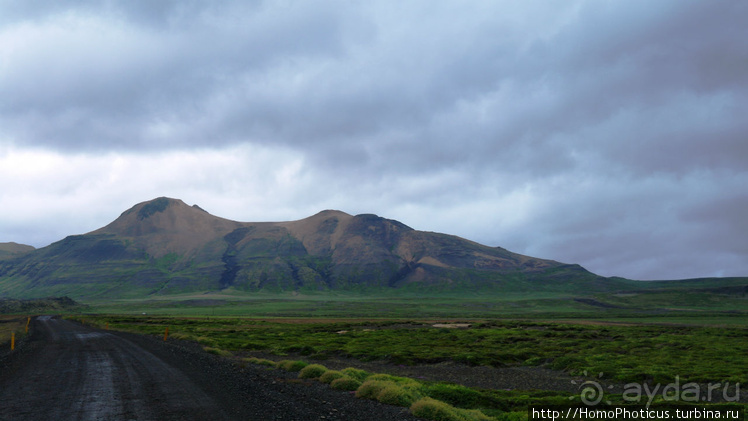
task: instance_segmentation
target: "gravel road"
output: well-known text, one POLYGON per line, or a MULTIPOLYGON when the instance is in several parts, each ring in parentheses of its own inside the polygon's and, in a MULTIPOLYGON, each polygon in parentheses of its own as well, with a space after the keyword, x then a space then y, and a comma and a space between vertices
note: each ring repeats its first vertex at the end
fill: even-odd
POLYGON ((321 383, 296 379, 296 373, 286 373, 252 366, 241 368, 206 353, 198 347, 161 341, 147 336, 105 331, 49 316, 41 316, 33 321, 32 334, 13 352, 0 356, 0 420, 28 421, 35 420, 282 420, 415 420, 405 409, 356 398, 349 393, 333 390, 321 383))

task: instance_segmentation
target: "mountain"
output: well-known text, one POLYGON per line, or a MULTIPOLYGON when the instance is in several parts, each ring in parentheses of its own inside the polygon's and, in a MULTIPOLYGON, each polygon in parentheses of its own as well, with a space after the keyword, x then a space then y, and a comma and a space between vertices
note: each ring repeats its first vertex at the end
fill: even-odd
POLYGON ((217 290, 268 291, 394 288, 440 290, 534 290, 540 288, 566 288, 570 285, 588 289, 609 289, 615 282, 591 273, 580 266, 515 254, 502 248, 485 246, 456 236, 415 230, 402 223, 371 214, 351 215, 340 211, 326 210, 302 220, 286 222, 237 222, 212 215, 196 205, 190 206, 180 200, 162 197, 133 206, 108 225, 86 234, 70 236, 51 245, 0 261, 0 296, 35 297, 62 295, 73 297, 129 297, 217 290))
POLYGON ((33 251, 35 249, 33 246, 15 243, 16 242, 9 242, 5 243, 0 243, 0 260, 16 257, 27 252, 33 251))

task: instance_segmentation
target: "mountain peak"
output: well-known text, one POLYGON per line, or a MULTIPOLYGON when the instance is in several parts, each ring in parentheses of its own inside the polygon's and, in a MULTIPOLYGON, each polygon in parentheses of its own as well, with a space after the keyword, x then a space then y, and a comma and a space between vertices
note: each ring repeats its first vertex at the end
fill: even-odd
POLYGON ((181 206, 187 206, 182 200, 162 196, 151 200, 138 203, 122 213, 119 218, 122 218, 128 215, 136 214, 137 220, 143 220, 159 212, 163 212, 172 205, 181 206))
POLYGON ((190 206, 179 199, 164 197, 159 197, 152 200, 139 203, 123 213, 116 220, 104 227, 92 233, 97 234, 113 234, 134 239, 137 243, 141 243, 142 248, 152 255, 159 256, 172 252, 187 253, 193 250, 205 242, 224 235, 242 225, 241 223, 214 216, 197 206, 190 206))
POLYGON ((142 220, 147 218, 156 213, 162 212, 172 204, 176 202, 184 204, 181 200, 176 199, 172 199, 165 197, 160 197, 147 202, 144 202, 138 211, 137 216, 138 220, 142 220))
POLYGON ((331 209, 327 209, 321 211, 314 215, 308 218, 324 217, 326 218, 335 217, 349 217, 353 216, 345 212, 338 210, 331 209))

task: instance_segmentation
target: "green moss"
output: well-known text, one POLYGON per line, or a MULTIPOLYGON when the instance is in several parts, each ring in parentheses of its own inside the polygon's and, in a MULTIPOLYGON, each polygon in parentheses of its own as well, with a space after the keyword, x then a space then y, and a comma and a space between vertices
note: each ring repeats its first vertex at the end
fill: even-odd
POLYGON ((250 357, 252 358, 247 358, 243 360, 246 362, 275 368, 277 367, 277 363, 271 360, 258 358, 254 357, 250 357))
POLYGON ((312 364, 306 366, 300 370, 299 374, 299 378, 318 378, 322 376, 327 371, 327 368, 321 365, 317 364, 312 364))
POLYGON ((330 383, 330 387, 337 390, 353 391, 357 390, 361 386, 361 382, 353 378, 347 376, 343 376, 343 377, 336 379, 330 383))
POLYGON ((232 356, 232 353, 228 351, 222 349, 211 347, 204 347, 204 350, 209 353, 212 354, 224 357, 228 357, 232 356))
POLYGON ((492 419, 481 412, 477 410, 466 410, 456 408, 448 404, 431 398, 425 397, 412 404, 410 410, 413 415, 420 418, 437 421, 492 421, 492 419))
POLYGON ((403 387, 396 384, 389 384, 377 394, 376 398, 379 402, 391 405, 410 407, 414 402, 423 397, 417 390, 406 387, 403 387))
POLYGON ((308 364, 302 361, 286 360, 282 360, 277 363, 277 367, 284 370, 291 372, 298 372, 305 368, 308 364))
POLYGON ((376 380, 367 380, 357 389, 356 393, 356 397, 361 398, 376 399, 377 395, 385 388, 390 385, 394 385, 394 383, 386 381, 376 380))
POLYGON ((320 376, 319 381, 323 383, 329 384, 333 382, 335 380, 344 377, 345 375, 339 371, 333 370, 328 370, 320 376))
POLYGON ((366 378, 372 374, 364 370, 349 367, 342 370, 342 373, 347 376, 355 379, 359 381, 359 382, 363 382, 366 378))

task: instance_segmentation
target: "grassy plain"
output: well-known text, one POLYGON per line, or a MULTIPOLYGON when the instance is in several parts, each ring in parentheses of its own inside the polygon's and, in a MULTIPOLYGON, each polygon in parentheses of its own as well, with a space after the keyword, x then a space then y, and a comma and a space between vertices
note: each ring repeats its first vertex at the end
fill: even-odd
POLYGON ((88 300, 87 312, 102 313, 167 315, 178 316, 288 317, 293 318, 365 317, 370 318, 420 318, 441 317, 474 319, 491 318, 555 319, 633 320, 697 324, 711 323, 737 325, 748 325, 748 294, 741 285, 732 285, 726 281, 723 289, 706 289, 698 283, 680 288, 672 287, 666 283, 636 284, 638 288, 617 292, 586 295, 575 289, 550 291, 529 289, 509 292, 487 291, 433 292, 380 289, 369 291, 286 292, 280 293, 259 292, 250 294, 229 289, 219 292, 191 294, 158 295, 127 299, 88 300))
POLYGON ((197 341, 205 346, 234 352, 261 351, 278 355, 297 354, 313 360, 322 360, 337 356, 365 361, 383 360, 396 364, 438 363, 448 361, 467 364, 497 367, 526 366, 542 366, 576 375, 584 373, 604 373, 607 379, 622 382, 671 382, 678 376, 682 381, 709 382, 727 381, 748 384, 748 327, 713 327, 703 326, 592 324, 586 323, 494 320, 472 321, 467 329, 434 328, 435 320, 320 320, 310 319, 266 320, 239 318, 182 318, 143 316, 97 316, 90 319, 99 324, 108 323, 111 328, 150 334, 162 334, 166 325, 175 337, 197 341))
MULTIPOLYGON (((250 318, 197 316, 185 317, 142 315, 89 315, 76 317, 86 322, 115 329, 161 336, 168 325, 171 337, 200 343, 210 353, 238 358, 261 354, 293 359, 277 362, 255 358, 243 360, 290 371, 300 371, 313 362, 316 374, 300 373, 301 378, 321 377, 329 371, 330 387, 357 391, 357 396, 410 406, 412 412, 421 411, 425 405, 436 414, 456 414, 434 419, 482 419, 513 420, 526 419, 528 405, 564 405, 579 397, 566 391, 552 390, 502 390, 466 387, 458 382, 427 381, 366 372, 352 368, 340 372, 324 369, 325 361, 332 358, 365 361, 378 360, 397 365, 430 364, 450 361, 471 366, 514 367, 539 367, 614 384, 683 384, 690 383, 731 385, 748 383, 748 327, 740 323, 703 326, 668 323, 621 323, 588 319, 577 320, 441 319, 325 318, 250 318), (437 327, 456 323, 470 327, 457 328, 437 327)), ((628 404, 622 393, 607 393, 605 398, 615 404, 628 404)), ((707 320, 722 322, 730 317, 713 316, 707 320)), ((666 402, 665 395, 657 395, 653 402, 666 402)))
POLYGON ((358 396, 411 406, 411 412, 438 419, 486 419, 484 414, 498 420, 526 419, 528 405, 553 405, 578 401, 581 394, 558 390, 506 390, 468 387, 454 380, 450 382, 387 378, 350 367, 348 371, 327 370, 323 365, 329 360, 378 361, 393 365, 456 363, 465 366, 515 367, 545 369, 616 385, 619 391, 605 395, 613 403, 627 403, 620 392, 623 384, 717 383, 724 384, 748 384, 748 303, 744 280, 730 280, 717 287, 706 281, 694 280, 687 285, 663 282, 638 284, 637 288, 598 294, 585 294, 572 290, 486 292, 482 291, 440 292, 407 291, 246 293, 228 290, 216 293, 152 296, 145 298, 85 302, 90 306, 76 318, 108 328, 161 336, 168 325, 171 337, 198 342, 210 353, 237 358, 262 357, 287 360, 280 363, 255 358, 249 362, 297 372, 309 364, 322 365, 307 370, 303 376, 314 370, 320 380, 338 389, 355 390, 358 396), (433 326, 440 323, 470 324, 469 328, 455 329, 433 326))

